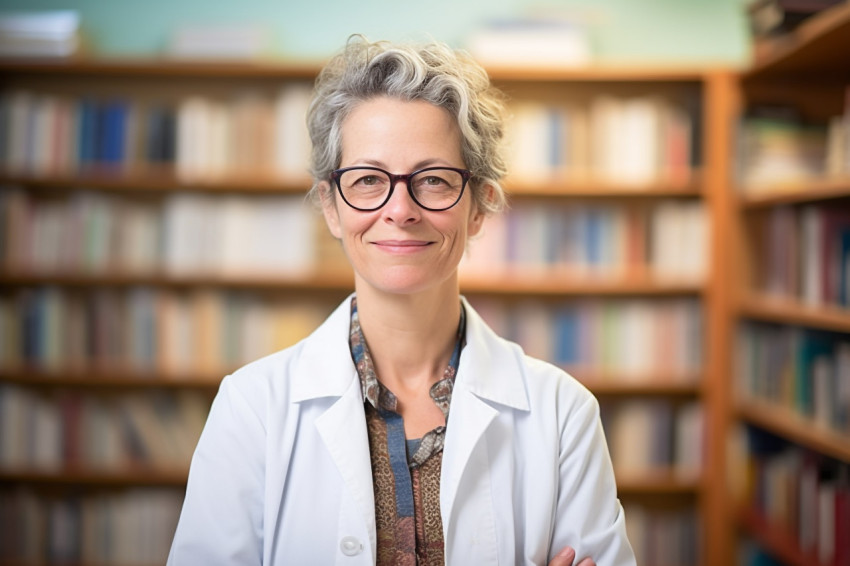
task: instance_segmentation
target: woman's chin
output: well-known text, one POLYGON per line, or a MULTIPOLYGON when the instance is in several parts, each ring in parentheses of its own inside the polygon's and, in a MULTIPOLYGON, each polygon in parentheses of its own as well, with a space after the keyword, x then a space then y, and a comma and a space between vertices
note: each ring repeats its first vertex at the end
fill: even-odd
MULTIPOLYGON (((451 273, 441 278, 435 271, 418 266, 400 266, 386 271, 378 276, 368 276, 358 275, 358 286, 366 285, 382 293, 395 294, 414 294, 432 290, 445 285, 451 277, 451 273)), ((456 290, 456 283, 452 288, 456 290)))

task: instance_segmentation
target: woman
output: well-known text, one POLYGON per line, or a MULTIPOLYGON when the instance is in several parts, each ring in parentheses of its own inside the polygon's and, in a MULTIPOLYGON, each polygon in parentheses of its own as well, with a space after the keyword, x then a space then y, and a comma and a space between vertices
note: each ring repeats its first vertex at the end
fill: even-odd
POLYGON ((169 564, 549 564, 618 565, 634 563, 594 397, 558 368, 524 356, 519 347, 496 336, 459 294, 457 269, 468 241, 480 231, 486 216, 502 208, 502 106, 481 67, 444 46, 402 47, 355 38, 319 75, 308 119, 312 143, 313 191, 332 234, 339 239, 355 271, 355 291, 314 334, 295 346, 254 363, 224 379, 193 459, 183 511, 169 558, 169 564))

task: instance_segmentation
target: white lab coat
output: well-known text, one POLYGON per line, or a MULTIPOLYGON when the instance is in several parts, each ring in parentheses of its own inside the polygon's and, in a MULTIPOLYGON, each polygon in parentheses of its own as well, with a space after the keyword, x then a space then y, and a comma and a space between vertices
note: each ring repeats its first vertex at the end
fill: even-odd
MULTIPOLYGON (((185 501, 167 564, 171 565, 368 565, 376 563, 376 529, 369 447, 359 380, 349 350, 350 301, 346 300, 310 337, 292 347, 248 365, 223 380, 192 461, 185 501)), ((595 398, 577 381, 553 366, 525 356, 518 346, 498 337, 466 302, 467 342, 461 356, 450 409, 442 464, 440 497, 447 565, 546 564, 565 544, 575 547, 578 557, 591 556, 599 566, 632 565, 636 563, 629 542, 595 398)))

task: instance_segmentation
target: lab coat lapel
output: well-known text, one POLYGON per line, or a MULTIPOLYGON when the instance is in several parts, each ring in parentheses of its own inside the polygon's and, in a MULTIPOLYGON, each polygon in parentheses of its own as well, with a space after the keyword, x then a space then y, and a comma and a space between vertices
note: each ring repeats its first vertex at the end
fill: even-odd
MULTIPOLYGON (((493 499, 490 479, 493 471, 487 446, 483 439, 489 427, 502 411, 518 410, 527 411, 529 406, 522 367, 519 359, 522 354, 517 347, 509 345, 492 331, 464 299, 467 318, 467 344, 463 351, 451 403, 446 435, 441 482, 441 508, 446 532, 455 535, 468 529, 470 516, 475 516, 475 531, 491 542, 490 552, 482 548, 477 556, 481 564, 497 563, 493 499), (471 483, 463 484, 464 474, 470 474, 471 483), (459 493, 461 485, 465 485, 463 493, 459 493), (458 519, 464 524, 453 524, 458 519)), ((454 545, 448 544, 447 551, 454 549, 454 545)))
POLYGON ((363 401, 360 384, 351 356, 348 344, 348 335, 350 323, 350 297, 343 302, 320 328, 304 342, 299 364, 294 373, 296 377, 293 384, 293 399, 297 402, 308 402, 325 398, 338 397, 315 421, 315 426, 324 444, 360 511, 369 533, 374 557, 376 546, 375 508, 370 456, 363 401))
MULTIPOLYGON (((476 446, 493 420, 499 412, 465 388, 455 388, 452 397, 449 421, 447 428, 440 490, 442 517, 451 523, 454 506, 457 501, 459 486, 463 475, 468 466, 475 465, 488 466, 486 461, 480 461, 480 452, 475 451, 476 446), (473 454, 478 454, 479 458, 473 460, 473 454)), ((446 530, 451 531, 452 524, 443 524, 446 530)), ((489 505, 485 505, 482 509, 489 509, 489 505)))
POLYGON ((375 508, 369 445, 364 415, 364 408, 360 390, 360 385, 355 379, 348 390, 316 420, 316 427, 326 447, 352 496, 360 509, 369 531, 373 557, 375 555, 376 545, 375 508))

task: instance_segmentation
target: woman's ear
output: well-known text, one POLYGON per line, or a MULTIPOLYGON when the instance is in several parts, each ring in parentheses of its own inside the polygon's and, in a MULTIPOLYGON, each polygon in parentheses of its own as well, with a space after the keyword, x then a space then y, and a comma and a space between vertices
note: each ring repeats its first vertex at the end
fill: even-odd
MULTIPOLYGON (((477 199, 474 199, 471 207, 468 228, 468 237, 476 236, 481 231, 486 214, 483 208, 477 199)), ((484 197, 483 202, 489 202, 493 199, 494 189, 490 184, 481 186, 481 192, 484 197)))
POLYGON ((339 214, 335 199, 335 194, 330 185, 326 180, 319 183, 318 188, 323 214, 330 233, 337 239, 341 239, 341 233, 339 214))

